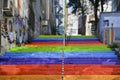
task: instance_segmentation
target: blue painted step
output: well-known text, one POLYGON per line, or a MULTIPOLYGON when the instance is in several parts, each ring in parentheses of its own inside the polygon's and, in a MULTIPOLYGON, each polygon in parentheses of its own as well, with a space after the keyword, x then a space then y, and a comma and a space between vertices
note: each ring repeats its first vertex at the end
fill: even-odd
POLYGON ((116 54, 115 56, 115 51, 95 51, 93 52, 66 52, 64 56, 66 57, 64 58, 84 58, 91 57, 96 58, 94 57, 99 58, 103 58, 101 57, 106 58, 117 58, 116 54))
MULTIPOLYGON (((50 55, 54 54, 52 55, 56 54, 59 55, 60 54, 61 56, 61 52, 5 52, 4 56, 5 55, 9 55, 7 56, 12 55, 45 55, 52 54, 50 55)), ((70 55, 75 54, 80 54, 91 55, 92 54, 93 55, 98 54, 111 55, 115 55, 115 51, 82 51, 80 52, 64 52, 68 55, 72 54, 70 55), (67 54, 68 53, 70 54, 67 54)))
MULTIPOLYGON (((34 42, 42 42, 45 41, 43 42, 48 41, 63 41, 63 38, 37 38, 32 41, 34 42)), ((100 41, 100 39, 98 38, 72 38, 68 39, 65 40, 69 41, 100 41)))
POLYGON ((0 58, 62 58, 62 54, 59 52, 6 52, 4 55, 0 56, 0 58))
MULTIPOLYGON (((62 56, 61 52, 7 52, 2 56, 0 56, 0 58, 62 58, 62 56)), ((103 58, 101 57, 106 58, 117 58, 117 56, 116 56, 114 51, 96 51, 92 52, 65 52, 65 56, 64 54, 65 58, 85 58, 90 57, 103 58)))

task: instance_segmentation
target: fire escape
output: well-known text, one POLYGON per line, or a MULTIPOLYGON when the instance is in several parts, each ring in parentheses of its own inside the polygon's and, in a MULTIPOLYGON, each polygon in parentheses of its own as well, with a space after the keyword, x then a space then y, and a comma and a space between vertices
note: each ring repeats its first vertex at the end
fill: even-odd
POLYGON ((63 9, 60 4, 60 0, 56 0, 56 20, 57 18, 56 23, 56 30, 58 35, 62 34, 62 26, 63 20, 62 22, 63 16, 63 9))

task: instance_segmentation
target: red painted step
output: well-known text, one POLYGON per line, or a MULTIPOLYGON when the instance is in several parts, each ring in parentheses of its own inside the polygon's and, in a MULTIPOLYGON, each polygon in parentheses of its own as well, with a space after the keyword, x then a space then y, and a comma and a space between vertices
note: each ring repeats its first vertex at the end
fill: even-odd
MULTIPOLYGON (((67 41, 66 44, 69 45, 100 45, 104 46, 104 44, 103 44, 99 41, 93 41, 95 42, 91 41, 75 41, 77 42, 71 41, 67 41)), ((41 46, 47 46, 51 45, 52 46, 56 46, 63 45, 63 43, 61 42, 33 42, 29 44, 26 44, 26 46, 32 46, 30 45, 41 46)))
POLYGON ((75 64, 65 64, 65 75, 120 75, 120 65, 89 65, 83 64, 85 65, 75 64))
POLYGON ((62 65, 60 64, 49 64, 51 65, 47 64, 42 64, 44 65, 0 65, 0 75, 61 75, 62 72, 61 71, 62 65))

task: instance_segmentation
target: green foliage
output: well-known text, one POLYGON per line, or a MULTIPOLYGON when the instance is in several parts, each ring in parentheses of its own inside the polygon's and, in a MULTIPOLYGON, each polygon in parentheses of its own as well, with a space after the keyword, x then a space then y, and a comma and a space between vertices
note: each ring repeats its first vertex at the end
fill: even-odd
POLYGON ((87 9, 88 9, 85 1, 83 0, 69 0, 68 7, 72 7, 72 13, 76 14, 76 12, 79 12, 79 14, 83 14, 87 13, 87 9))
POLYGON ((113 50, 116 48, 119 48, 120 47, 120 43, 114 43, 111 45, 108 46, 113 50))

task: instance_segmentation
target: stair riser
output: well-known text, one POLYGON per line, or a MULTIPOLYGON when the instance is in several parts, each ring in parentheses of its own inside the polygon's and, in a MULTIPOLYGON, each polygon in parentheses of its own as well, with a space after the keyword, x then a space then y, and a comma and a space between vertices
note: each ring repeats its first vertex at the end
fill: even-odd
MULTIPOLYGON (((52 59, 46 58, 1 58, 0 61, 1 61, 0 64, 12 64, 10 65, 15 64, 62 64, 62 59, 54 59, 50 58, 52 59)), ((84 58, 78 59, 80 58, 76 59, 72 59, 74 58, 70 59, 64 59, 65 64, 111 64, 111 65, 115 64, 113 65, 120 64, 120 60, 118 59, 112 59, 108 58, 107 60, 107 58, 103 58, 103 59, 98 58, 92 59, 94 58, 90 58, 86 59, 88 58, 84 58)))
POLYGON ((44 58, 10 58, 12 59, 8 58, 3 58, 1 59, 0 60, 1 61, 0 64, 3 65, 8 65, 21 64, 62 64, 62 59, 54 59, 50 58, 52 59, 46 58, 42 59, 44 58))
MULTIPOLYGON (((0 75, 61 75, 62 70, 61 72, 62 65, 4 65, 0 66, 0 75)), ((104 66, 100 65, 67 65, 63 66, 65 67, 65 75, 120 75, 120 65, 102 65, 104 66)))
POLYGON ((65 73, 65 75, 120 75, 120 65, 98 65, 94 64, 96 65, 92 65, 82 64, 83 65, 77 64, 66 64, 64 65, 65 69, 64 67, 65 73))
POLYGON ((5 76, 1 75, 3 76, 0 76, 0 80, 61 80, 62 78, 62 76, 60 75, 17 75, 5 76))
POLYGON ((46 64, 48 65, 1 65, 0 68, 0 75, 61 75, 62 71, 61 72, 62 65, 60 64, 54 64, 50 65, 46 64))
MULTIPOLYGON (((7 52, 2 56, 0 56, 0 58, 62 58, 62 56, 60 52, 7 52)), ((90 58, 88 57, 93 58, 117 58, 117 56, 116 56, 114 51, 97 51, 93 52, 65 52, 64 56, 65 55, 64 57, 67 58, 90 58)))

